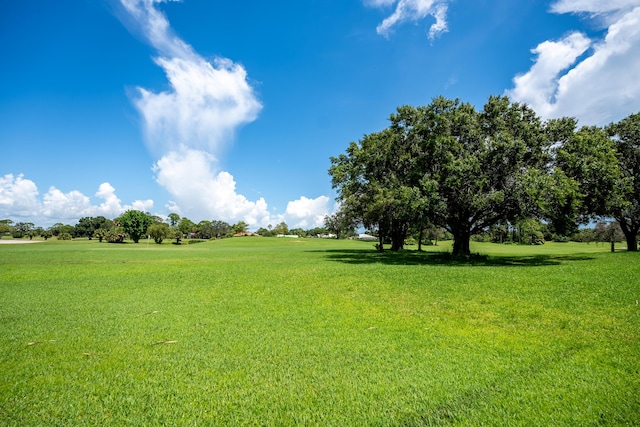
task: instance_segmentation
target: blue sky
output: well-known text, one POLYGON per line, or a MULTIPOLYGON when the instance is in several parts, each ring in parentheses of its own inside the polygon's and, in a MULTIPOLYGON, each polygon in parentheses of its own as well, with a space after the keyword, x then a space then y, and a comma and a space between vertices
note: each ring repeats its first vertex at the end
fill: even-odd
POLYGON ((215 1, 95 0, 61 1, 23 0, 0 2, 0 217, 47 226, 57 222, 75 224, 80 217, 103 215, 112 219, 128 209, 138 209, 162 216, 174 212, 195 221, 218 219, 233 223, 244 219, 253 229, 285 221, 292 227, 312 228, 336 208, 328 172, 330 156, 340 155, 351 141, 387 127, 387 119, 398 105, 424 105, 440 94, 482 106, 490 94, 504 94, 532 106, 542 118, 574 116, 584 125, 604 125, 640 110, 640 0, 492 0, 349 0, 215 1))

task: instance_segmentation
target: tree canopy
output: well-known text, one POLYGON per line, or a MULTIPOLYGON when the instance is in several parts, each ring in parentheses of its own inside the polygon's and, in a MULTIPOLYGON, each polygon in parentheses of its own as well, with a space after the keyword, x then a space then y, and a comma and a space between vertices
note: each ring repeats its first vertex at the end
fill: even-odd
POLYGON ((377 230, 380 241, 378 248, 383 251, 383 241, 390 240, 392 250, 401 250, 410 231, 421 231, 430 226, 442 227, 454 236, 453 255, 470 255, 470 237, 500 224, 523 222, 528 218, 545 219, 557 234, 567 235, 577 231, 577 224, 604 217, 614 217, 628 236, 628 250, 637 250, 635 241, 640 225, 640 180, 639 176, 640 162, 640 115, 632 116, 608 128, 584 127, 576 132, 576 119, 564 118, 543 122, 529 106, 508 101, 508 97, 490 96, 481 111, 462 101, 437 97, 426 107, 401 106, 390 117, 390 126, 384 130, 366 135, 359 141, 350 143, 345 153, 331 159, 330 175, 341 206, 340 214, 367 228, 377 230))
POLYGON ((390 118, 391 126, 381 132, 367 135, 357 143, 351 143, 345 154, 333 159, 330 173, 344 210, 366 227, 376 227, 381 238, 391 238, 392 250, 402 249, 404 240, 411 226, 425 226, 430 223, 444 228, 454 236, 453 255, 468 255, 470 236, 492 225, 532 214, 536 205, 529 202, 531 185, 537 184, 538 172, 545 169, 548 159, 549 138, 541 121, 529 107, 512 103, 505 97, 490 97, 483 110, 478 112, 471 104, 439 97, 426 106, 420 107, 402 106, 390 118))
POLYGON ((153 222, 151 217, 147 214, 143 212, 135 210, 128 210, 116 220, 121 225, 123 229, 135 243, 138 243, 141 237, 145 236, 149 227, 153 222))

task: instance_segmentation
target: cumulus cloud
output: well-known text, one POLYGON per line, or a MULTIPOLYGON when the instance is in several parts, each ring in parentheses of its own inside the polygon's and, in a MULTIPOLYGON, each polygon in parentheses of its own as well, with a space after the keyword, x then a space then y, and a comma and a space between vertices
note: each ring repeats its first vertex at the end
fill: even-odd
POLYGON ((428 36, 431 40, 448 30, 447 21, 447 0, 364 0, 365 6, 381 8, 395 5, 395 9, 393 13, 382 21, 377 27, 377 33, 386 37, 392 32, 393 28, 405 22, 417 22, 422 20, 428 16, 432 16, 435 20, 428 32, 428 36))
POLYGON ((640 1, 620 0, 603 3, 590 0, 560 0, 550 9, 557 13, 571 13, 588 14, 588 19, 599 19, 607 23, 605 36, 601 39, 591 39, 581 33, 576 32, 566 35, 558 40, 541 42, 532 52, 537 56, 529 71, 514 78, 514 87, 506 93, 515 101, 528 103, 544 118, 570 116, 578 118, 583 125, 601 125, 618 120, 640 109, 640 81, 637 77, 640 73, 640 1))
POLYGON ((292 228, 301 228, 306 229, 323 226, 324 218, 329 212, 329 197, 325 196, 320 196, 314 199, 310 199, 303 196, 299 199, 288 203, 285 214, 292 225, 292 228))
POLYGON ((169 206, 173 212, 178 212, 196 218, 211 218, 233 222, 242 219, 251 225, 260 224, 270 216, 264 199, 253 202, 236 192, 236 183, 230 173, 216 170, 216 155, 225 143, 231 140, 236 129, 241 125, 255 120, 262 107, 247 79, 247 74, 243 67, 226 58, 217 58, 210 62, 201 57, 186 43, 174 34, 167 19, 155 6, 155 0, 121 0, 123 5, 145 38, 160 53, 154 62, 164 70, 170 85, 170 90, 158 93, 138 87, 139 97, 133 101, 144 120, 146 143, 161 158, 154 166, 156 181, 168 191, 174 199, 169 206))
MULTIPOLYGON (((155 7, 161 0, 120 0, 127 13, 124 22, 135 32, 139 33, 158 53, 155 63, 164 70, 170 86, 169 90, 157 93, 145 88, 138 88, 138 95, 133 101, 143 119, 145 136, 149 147, 159 158, 154 167, 157 182, 169 192, 174 199, 167 206, 170 211, 193 218, 222 220, 232 223, 241 220, 256 228, 285 220, 287 215, 271 215, 263 197, 254 202, 237 193, 235 178, 228 172, 219 170, 216 157, 222 147, 232 139, 237 128, 256 119, 262 106, 248 80, 246 70, 240 65, 227 58, 219 58, 209 61, 200 56, 193 48, 174 34, 165 15, 155 7)), ((320 206, 315 206, 306 216, 296 209, 292 218, 299 223, 316 224, 320 206)), ((385 1, 375 0, 375 4, 382 5, 385 1)))
POLYGON ((99 204, 92 203, 91 198, 76 190, 65 193, 53 186, 41 197, 35 183, 21 175, 8 174, 0 178, 0 217, 12 219, 17 222, 22 221, 32 222, 37 225, 42 226, 50 225, 57 222, 72 223, 83 217, 90 216, 104 216, 113 219, 131 208, 147 212, 153 210, 153 200, 138 200, 129 205, 123 205, 115 193, 115 189, 108 183, 101 184, 95 196, 104 201, 99 204))
POLYGON ((241 219, 254 229, 285 221, 291 228, 311 228, 322 225, 324 218, 329 212, 329 198, 324 195, 312 200, 304 196, 297 200, 289 202, 285 214, 274 214, 269 211, 266 201, 262 198, 252 202, 236 191, 236 183, 234 177, 226 171, 216 171, 215 161, 209 153, 196 150, 183 150, 179 152, 171 152, 161 158, 155 165, 156 178, 159 184, 166 188, 175 198, 168 207, 173 212, 192 215, 196 218, 215 219, 233 223, 241 219))
POLYGON ((33 181, 24 178, 22 174, 15 176, 12 174, 7 174, 0 178, 0 215, 8 217, 12 216, 25 217, 39 210, 40 204, 38 198, 38 190, 36 185, 33 181))
POLYGON ((177 199, 173 202, 179 206, 179 210, 197 218, 208 219, 215 219, 232 222, 242 219, 251 226, 266 226, 270 220, 267 204, 262 198, 255 202, 250 201, 244 196, 236 193, 236 183, 232 175, 225 171, 217 172, 214 166, 214 160, 210 153, 203 151, 186 149, 179 152, 173 151, 164 156, 156 163, 155 168, 157 182, 168 190, 177 199))

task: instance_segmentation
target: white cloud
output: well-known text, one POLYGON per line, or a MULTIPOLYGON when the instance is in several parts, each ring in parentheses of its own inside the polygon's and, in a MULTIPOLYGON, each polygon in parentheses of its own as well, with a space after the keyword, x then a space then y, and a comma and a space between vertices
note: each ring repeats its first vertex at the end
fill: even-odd
POLYGON ((178 206, 180 211, 196 218, 221 220, 234 223, 242 219, 251 226, 266 226, 271 219, 268 211, 267 202, 262 198, 255 202, 249 201, 245 196, 237 194, 235 181, 232 175, 225 171, 217 172, 214 167, 214 159, 208 152, 196 150, 185 149, 179 152, 174 151, 167 154, 156 163, 155 168, 157 182, 168 190, 176 200, 172 208, 178 206))
POLYGON ((76 219, 90 215, 92 209, 89 197, 76 190, 66 193, 64 193, 55 187, 51 187, 47 193, 43 196, 42 213, 45 217, 64 219, 74 218, 76 219))
POLYGON ((418 22, 430 15, 437 21, 431 25, 428 35, 431 40, 448 30, 446 17, 447 9, 447 0, 364 0, 365 6, 382 8, 395 5, 395 9, 393 13, 382 21, 377 27, 377 33, 386 37, 392 32, 393 28, 407 21, 418 22))
POLYGON ((136 200, 130 205, 123 205, 115 193, 115 189, 108 183, 101 184, 95 196, 105 201, 98 205, 92 203, 89 197, 76 190, 65 193, 53 186, 40 198, 36 184, 22 175, 15 176, 8 174, 0 178, 0 217, 13 219, 15 222, 24 221, 32 222, 38 226, 47 226, 57 222, 69 223, 73 225, 79 218, 87 216, 104 216, 108 218, 115 218, 129 209, 134 209, 149 212, 153 209, 153 200, 136 200))
MULTIPOLYGON (((286 216, 270 214, 265 199, 251 201, 236 191, 236 183, 232 175, 217 168, 216 157, 223 145, 231 141, 237 128, 256 119, 262 107, 247 79, 247 73, 243 67, 226 58, 218 58, 210 62, 201 57, 189 45, 173 34, 168 20, 155 6, 156 0, 121 0, 129 18, 134 20, 135 28, 161 55, 154 62, 164 70, 170 85, 170 90, 158 93, 139 87, 139 97, 133 101, 144 120, 146 143, 160 159, 155 164, 156 181, 168 191, 174 199, 167 206, 170 211, 192 218, 221 220, 233 223, 242 220, 254 228, 283 221, 286 216)), ((293 216, 297 223, 316 224, 319 213, 314 211, 305 216, 293 216)), ((383 5, 385 1, 376 0, 375 5, 383 5)))
POLYGON ((133 100, 144 120, 146 141, 152 150, 161 159, 154 165, 157 182, 167 190, 175 200, 168 206, 172 211, 192 218, 213 219, 235 222, 241 219, 254 226, 268 220, 269 214, 264 199, 252 202, 242 195, 236 193, 236 184, 232 175, 227 172, 218 172, 214 166, 216 156, 225 143, 233 139, 234 131, 240 126, 255 120, 262 107, 248 81, 245 69, 227 58, 217 58, 212 62, 207 61, 199 55, 186 43, 174 35, 165 16, 154 7, 155 0, 121 0, 123 5, 151 45, 162 55, 154 60, 164 71, 170 84, 170 90, 158 93, 139 87, 139 98, 133 100))
POLYGON ((609 16, 607 15, 618 16, 621 12, 623 13, 628 11, 639 5, 638 0, 610 0, 606 1, 600 0, 559 0, 550 7, 552 12, 561 14, 566 13, 585 13, 589 14, 593 17, 600 16, 609 16))
POLYGON ((290 201, 287 206, 285 214, 288 221, 291 222, 290 228, 301 228, 306 229, 323 226, 324 218, 329 212, 329 197, 325 196, 320 196, 314 199, 310 199, 303 196, 295 201, 290 201))
POLYGON ((546 41, 538 45, 532 52, 537 55, 537 61, 527 73, 514 77, 515 88, 510 93, 511 97, 517 100, 525 100, 535 108, 542 116, 548 116, 552 113, 553 107, 551 103, 555 96, 558 88, 558 75, 575 63, 576 59, 590 47, 591 41, 581 33, 573 33, 558 41, 546 41))
POLYGON ((515 101, 528 103, 544 118, 571 116, 578 118, 583 125, 601 125, 618 120, 640 109, 640 81, 637 77, 640 73, 640 1, 614 1, 606 4, 592 1, 564 0, 554 4, 551 10, 564 13, 588 13, 604 15, 610 23, 602 40, 591 40, 579 33, 572 33, 557 41, 548 41, 541 43, 532 52, 537 55, 536 61, 529 71, 514 78, 514 88, 506 92, 515 101))
POLYGON ((154 62, 164 70, 170 84, 170 90, 157 93, 138 87, 139 97, 133 101, 143 118, 147 143, 152 151, 160 156, 169 151, 174 151, 183 146, 192 149, 206 150, 214 155, 226 141, 232 140, 234 131, 241 125, 255 120, 262 107, 248 82, 245 69, 229 59, 217 58, 210 62, 201 57, 186 43, 174 34, 167 19, 154 5, 159 1, 149 0, 120 0, 137 28, 160 55, 154 62))
POLYGON ((38 200, 38 190, 36 184, 32 181, 24 178, 22 174, 15 176, 12 174, 7 174, 0 178, 0 216, 10 218, 14 216, 21 217, 31 216, 29 215, 40 210, 40 204, 38 200))

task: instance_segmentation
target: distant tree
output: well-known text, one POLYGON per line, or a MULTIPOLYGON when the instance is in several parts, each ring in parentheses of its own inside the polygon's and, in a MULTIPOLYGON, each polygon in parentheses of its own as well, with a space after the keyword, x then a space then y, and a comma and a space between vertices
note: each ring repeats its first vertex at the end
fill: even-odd
POLYGON ((543 224, 539 220, 531 218, 527 218, 517 222, 516 227, 518 231, 519 241, 520 244, 530 245, 533 244, 540 244, 544 243, 543 224))
POLYGON ((80 237, 81 234, 90 238, 94 237, 95 231, 99 229, 110 230, 115 226, 113 221, 102 216, 88 218, 88 222, 87 233, 78 233, 78 229, 83 219, 82 218, 75 227, 75 236, 80 237))
POLYGON ((354 219, 349 216, 342 209, 330 215, 326 215, 324 218, 324 227, 328 233, 325 232, 324 234, 330 233, 335 234, 338 239, 345 238, 354 233, 355 228, 354 219))
POLYGON ((177 226, 180 231, 183 235, 184 236, 189 236, 191 233, 195 233, 197 228, 195 223, 189 219, 185 217, 182 217, 177 226))
POLYGON ((82 217, 74 227, 74 234, 73 232, 74 237, 87 237, 90 239, 92 238, 95 231, 99 226, 95 218, 91 217, 82 217))
POLYGON ((165 220, 161 217, 157 215, 149 215, 151 219, 153 224, 158 223, 165 223, 165 220))
POLYGON ((300 237, 306 237, 307 235, 306 231, 304 229, 297 227, 299 228, 290 229, 287 234, 294 235, 296 235, 300 237))
POLYGON ((63 226, 64 228, 64 224, 60 223, 54 223, 49 229, 49 231, 51 231, 53 236, 57 236, 62 232, 61 230, 63 226))
POLYGON ((615 243, 625 240, 625 236, 621 229, 620 225, 615 221, 608 223, 602 221, 597 223, 595 227, 592 231, 593 236, 595 241, 599 242, 608 243, 610 244, 611 252, 615 252, 615 243))
POLYGON ((232 226, 224 221, 217 220, 213 220, 210 225, 213 233, 213 237, 220 239, 222 238, 231 237, 233 234, 232 226))
POLYGON ((276 235, 285 235, 289 234, 289 230, 288 226, 285 222, 281 222, 274 227, 272 232, 276 235))
POLYGON ((32 229, 34 226, 34 224, 29 222, 19 222, 15 224, 13 232, 13 237, 16 238, 21 238, 28 234, 32 229))
POLYGON ((177 225, 181 219, 179 214, 174 213, 170 213, 168 216, 170 226, 173 227, 177 225))
POLYGON ((245 233, 248 231, 248 227, 249 227, 247 223, 243 221, 241 221, 233 225, 232 229, 234 234, 238 234, 245 233))
POLYGON ((160 244, 162 243, 164 239, 171 236, 171 232, 168 224, 163 222, 161 223, 155 223, 150 225, 147 231, 149 235, 153 238, 155 243, 160 244))
POLYGON ((175 227, 171 229, 172 235, 172 239, 173 237, 176 241, 175 244, 177 245, 181 244, 181 241, 183 237, 183 233, 182 232, 178 227, 175 227))
POLYGON ((325 235, 329 234, 329 232, 326 228, 322 227, 316 227, 306 231, 306 235, 309 237, 317 237, 321 235, 325 235))
POLYGON ((138 243, 141 237, 145 236, 149 227, 152 223, 151 217, 146 213, 136 210, 128 210, 123 215, 118 218, 118 222, 122 227, 125 233, 136 243, 138 243))
POLYGON ((211 221, 205 220, 203 220, 198 223, 196 227, 196 231, 198 238, 203 239, 210 239, 214 237, 215 233, 213 229, 211 221))
POLYGON ((12 225, 13 221, 9 219, 2 219, 4 220, 0 220, 0 235, 12 233, 14 229, 12 225))
POLYGON ((271 237, 271 232, 267 228, 261 227, 255 232, 261 236, 266 237, 271 237))
POLYGON ((109 232, 109 230, 104 228, 99 228, 94 231, 93 237, 98 239, 100 243, 108 236, 109 232))

